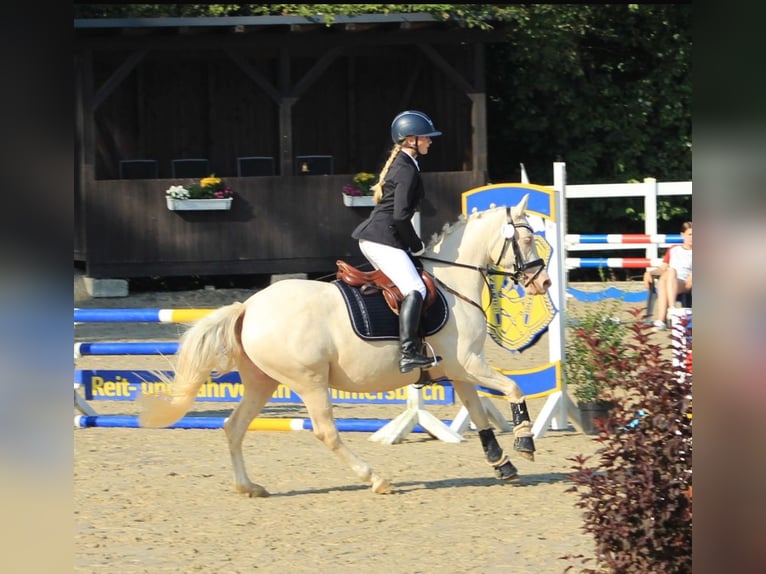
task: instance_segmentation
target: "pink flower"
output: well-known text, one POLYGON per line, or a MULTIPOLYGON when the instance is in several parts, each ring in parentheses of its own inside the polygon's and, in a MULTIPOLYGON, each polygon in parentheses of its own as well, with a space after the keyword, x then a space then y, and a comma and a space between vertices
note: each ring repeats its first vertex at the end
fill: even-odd
POLYGON ((343 186, 342 190, 344 194, 346 194, 350 196, 361 196, 362 194, 361 190, 360 189, 349 184, 347 184, 343 186))

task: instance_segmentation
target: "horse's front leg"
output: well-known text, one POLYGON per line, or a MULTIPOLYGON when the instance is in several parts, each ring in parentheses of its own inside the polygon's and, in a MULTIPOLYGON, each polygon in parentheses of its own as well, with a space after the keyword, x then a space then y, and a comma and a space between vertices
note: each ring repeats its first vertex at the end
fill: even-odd
POLYGON ((362 481, 370 484, 372 491, 378 494, 384 494, 389 492, 391 488, 389 481, 377 475, 370 466, 349 449, 341 439, 332 412, 333 408, 327 388, 319 386, 301 394, 305 406, 311 419, 314 435, 321 441, 335 454, 349 465, 352 470, 362 481))
POLYGON ((518 477, 517 470, 498 443, 491 427, 485 410, 478 395, 475 385, 461 381, 452 380, 452 384, 462 403, 468 411, 472 421, 476 425, 484 453, 487 461, 493 468, 497 477, 504 480, 511 480, 518 477))
POLYGON ((524 396, 521 390, 515 382, 496 371, 486 362, 482 355, 472 354, 464 361, 464 368, 473 380, 478 384, 503 393, 509 400, 514 428, 514 447, 523 457, 533 461, 535 448, 531 422, 524 396))

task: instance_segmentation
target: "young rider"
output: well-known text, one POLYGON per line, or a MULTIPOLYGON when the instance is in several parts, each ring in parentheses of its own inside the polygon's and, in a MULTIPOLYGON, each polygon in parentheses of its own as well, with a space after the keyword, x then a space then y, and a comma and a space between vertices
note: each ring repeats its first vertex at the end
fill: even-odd
POLYGON ((394 145, 376 183, 373 187, 375 206, 369 217, 352 232, 352 237, 358 240, 361 252, 374 267, 382 271, 399 289, 403 297, 399 314, 400 342, 400 372, 405 373, 417 368, 432 366, 439 359, 426 357, 422 351, 422 344, 418 334, 423 304, 427 291, 412 258, 422 254, 425 248, 412 223, 411 219, 425 195, 417 157, 427 155, 433 137, 441 135, 427 115, 419 111, 410 110, 399 113, 394 119, 391 126, 391 135, 394 145))

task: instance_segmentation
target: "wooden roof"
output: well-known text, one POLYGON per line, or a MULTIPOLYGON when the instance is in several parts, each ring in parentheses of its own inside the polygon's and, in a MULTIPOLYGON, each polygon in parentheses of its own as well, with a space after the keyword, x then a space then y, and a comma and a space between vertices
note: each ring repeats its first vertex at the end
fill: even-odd
POLYGON ((288 35, 293 40, 305 40, 313 43, 338 45, 351 44, 388 44, 413 43, 413 33, 417 33, 416 41, 424 43, 492 42, 504 40, 507 29, 505 24, 494 23, 491 30, 468 28, 460 21, 441 21, 426 13, 394 13, 396 14, 335 15, 329 23, 323 15, 305 16, 174 17, 152 18, 91 18, 74 20, 76 41, 99 47, 135 45, 135 41, 151 39, 152 45, 162 44, 163 37, 168 40, 167 47, 183 48, 189 45, 200 47, 200 41, 214 45, 256 41, 262 45, 283 45, 288 35))

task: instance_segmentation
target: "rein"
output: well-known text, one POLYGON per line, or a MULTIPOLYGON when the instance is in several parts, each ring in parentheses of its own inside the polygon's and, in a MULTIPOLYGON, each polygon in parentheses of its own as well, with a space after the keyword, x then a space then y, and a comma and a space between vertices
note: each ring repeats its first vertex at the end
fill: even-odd
POLYGON ((485 315, 491 301, 491 289, 488 276, 493 275, 500 275, 512 277, 515 283, 518 284, 514 273, 497 270, 486 267, 482 267, 458 263, 425 256, 420 256, 419 258, 441 263, 445 263, 449 265, 478 271, 481 275, 490 293, 490 302, 487 308, 480 307, 481 305, 458 292, 445 283, 439 278, 432 274, 435 281, 442 287, 457 297, 479 309, 485 315))
MULTIPOLYGON (((473 270, 480 273, 491 295, 489 276, 497 275, 509 277, 517 284, 522 284, 525 288, 537 278, 544 268, 544 261, 540 258, 527 262, 522 261, 521 253, 516 236, 516 229, 524 228, 534 233, 533 229, 526 223, 517 224, 512 221, 509 207, 506 207, 506 214, 507 222, 502 231, 504 239, 503 246, 494 266, 478 266, 444 260, 438 258, 422 255, 418 258, 431 261, 473 270), (515 261, 513 271, 504 271, 497 268, 500 262, 507 251, 509 244, 513 249, 515 261), (524 271, 535 266, 539 267, 536 273, 524 283, 524 271)), ((445 289, 454 295, 476 307, 486 315, 486 309, 482 308, 479 304, 456 291, 434 276, 435 280, 445 289)))

